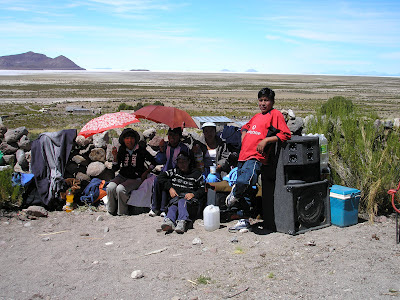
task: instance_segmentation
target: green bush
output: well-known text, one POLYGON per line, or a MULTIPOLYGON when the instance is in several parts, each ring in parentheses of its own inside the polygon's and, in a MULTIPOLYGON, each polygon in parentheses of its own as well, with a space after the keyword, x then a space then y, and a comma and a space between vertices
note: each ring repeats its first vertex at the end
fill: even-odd
POLYGON ((396 186, 399 180, 400 168, 400 147, 398 146, 399 132, 374 125, 375 120, 358 113, 355 108, 349 109, 352 105, 348 105, 346 109, 341 110, 337 103, 349 103, 342 97, 336 97, 331 99, 331 104, 327 106, 317 114, 316 118, 307 125, 306 131, 312 133, 324 133, 328 140, 329 158, 332 179, 335 184, 356 188, 361 191, 360 208, 368 213, 371 219, 375 214, 388 212, 391 208, 387 191, 396 186))
POLYGON ((134 108, 133 106, 129 105, 128 105, 125 103, 121 103, 118 107, 117 111, 126 110, 133 110, 134 108))
POLYGON ((330 116, 334 117, 347 116, 353 112, 354 111, 354 107, 352 101, 345 98, 341 96, 336 96, 332 98, 331 98, 321 106, 320 113, 323 115, 330 116))
POLYGON ((14 208, 22 206, 22 197, 21 188, 18 186, 12 186, 12 178, 13 168, 8 168, 0 172, 0 208, 14 208))

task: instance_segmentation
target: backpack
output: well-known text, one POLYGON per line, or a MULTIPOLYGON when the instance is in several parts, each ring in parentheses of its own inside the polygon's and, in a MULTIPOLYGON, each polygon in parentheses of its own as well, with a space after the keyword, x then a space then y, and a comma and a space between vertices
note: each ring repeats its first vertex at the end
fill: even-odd
POLYGON ((232 126, 225 125, 220 135, 221 139, 226 142, 229 151, 238 153, 240 152, 241 144, 241 129, 240 127, 232 126))
POLYGON ((107 182, 98 178, 93 178, 84 190, 80 198, 81 201, 85 202, 94 203, 103 198, 107 194, 106 189, 107 186, 109 182, 107 182))

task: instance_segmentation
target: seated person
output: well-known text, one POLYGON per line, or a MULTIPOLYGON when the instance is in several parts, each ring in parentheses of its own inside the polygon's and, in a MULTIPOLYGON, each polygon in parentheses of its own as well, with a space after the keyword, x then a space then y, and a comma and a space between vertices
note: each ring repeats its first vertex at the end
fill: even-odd
MULTIPOLYGON (((181 142, 182 133, 182 129, 179 127, 174 129, 170 128, 168 131, 168 141, 165 145, 164 139, 160 143, 160 150, 157 154, 155 158, 156 162, 160 165, 163 164, 164 166, 161 171, 163 172, 172 169, 176 167, 176 159, 179 153, 183 151, 189 154, 189 149, 186 145, 181 142)), ((151 210, 149 213, 150 216, 154 216, 159 215, 165 216, 165 211, 168 199, 168 195, 167 193, 160 184, 157 177, 154 182, 154 188, 153 193, 151 210)))
POLYGON ((138 132, 130 128, 124 129, 119 138, 120 145, 118 152, 115 146, 112 151, 113 159, 113 170, 119 170, 119 174, 107 184, 107 192, 108 202, 107 206, 108 212, 112 215, 129 215, 128 205, 129 193, 133 190, 137 189, 140 185, 147 177, 156 164, 154 157, 142 147, 139 147, 138 143, 140 138, 138 132), (145 163, 146 159, 151 164, 149 168, 146 167, 145 163))
POLYGON ((202 125, 203 134, 193 147, 193 152, 197 154, 200 150, 203 154, 204 170, 204 174, 206 178, 210 173, 210 168, 212 169, 214 165, 216 170, 216 175, 220 181, 230 170, 230 166, 228 160, 230 153, 228 149, 227 145, 216 133, 216 124, 212 122, 207 122, 202 125))
POLYGON ((196 217, 201 200, 205 194, 204 181, 203 176, 199 170, 194 167, 194 159, 186 152, 180 152, 177 158, 177 168, 169 170, 160 174, 158 178, 159 182, 163 185, 164 189, 169 192, 171 199, 168 205, 168 212, 161 226, 162 230, 169 232, 174 230, 178 233, 183 233, 186 231, 187 223, 192 221, 196 217))

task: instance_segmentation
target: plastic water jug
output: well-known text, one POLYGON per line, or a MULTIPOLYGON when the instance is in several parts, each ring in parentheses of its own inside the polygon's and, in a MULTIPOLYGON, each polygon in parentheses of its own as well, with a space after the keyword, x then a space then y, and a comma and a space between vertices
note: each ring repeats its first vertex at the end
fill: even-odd
POLYGON ((207 231, 213 231, 219 228, 220 226, 220 211, 218 206, 210 205, 209 205, 204 209, 203 214, 204 226, 207 231))

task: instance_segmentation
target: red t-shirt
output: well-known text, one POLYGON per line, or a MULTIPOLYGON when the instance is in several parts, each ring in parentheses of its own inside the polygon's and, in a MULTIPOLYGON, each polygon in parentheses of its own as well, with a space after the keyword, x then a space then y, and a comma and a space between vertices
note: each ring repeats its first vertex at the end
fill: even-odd
POLYGON ((243 126, 241 130, 247 130, 242 142, 241 150, 239 156, 239 161, 246 161, 252 159, 256 159, 262 163, 267 165, 267 159, 268 153, 265 152, 261 154, 257 152, 257 146, 261 140, 267 137, 276 136, 283 142, 291 138, 291 133, 286 124, 284 117, 281 112, 275 109, 273 109, 265 114, 259 113, 253 116, 251 120, 243 126))

